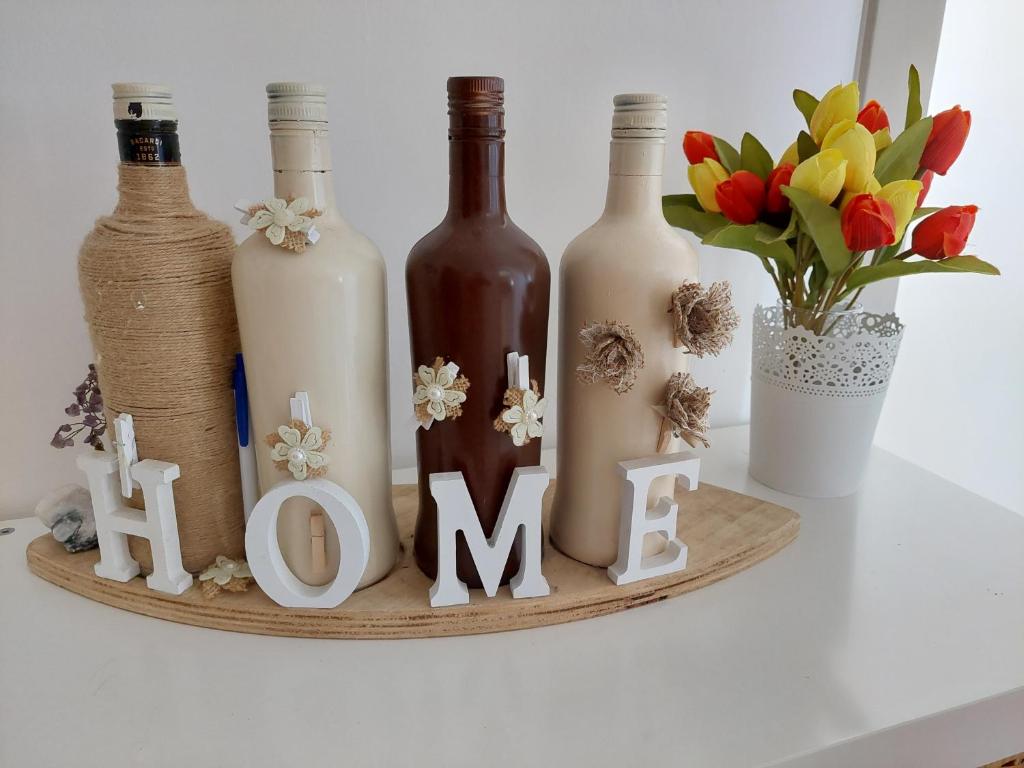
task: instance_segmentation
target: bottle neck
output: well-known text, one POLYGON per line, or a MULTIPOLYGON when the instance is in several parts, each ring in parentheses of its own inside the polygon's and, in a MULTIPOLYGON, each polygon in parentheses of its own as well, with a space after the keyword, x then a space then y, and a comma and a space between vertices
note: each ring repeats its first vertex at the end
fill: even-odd
POLYGON ((664 139, 640 138, 613 138, 610 148, 609 179, 604 215, 650 216, 662 219, 662 172, 665 148, 664 139))
POLYGON ((274 197, 287 200, 303 197, 310 202, 311 206, 326 216, 335 212, 333 178, 327 124, 317 122, 272 122, 270 135, 272 159, 274 174, 274 197))
POLYGON ((450 170, 448 219, 478 217, 492 217, 503 218, 507 216, 504 184, 504 165, 505 149, 503 139, 495 138, 449 139, 450 170))

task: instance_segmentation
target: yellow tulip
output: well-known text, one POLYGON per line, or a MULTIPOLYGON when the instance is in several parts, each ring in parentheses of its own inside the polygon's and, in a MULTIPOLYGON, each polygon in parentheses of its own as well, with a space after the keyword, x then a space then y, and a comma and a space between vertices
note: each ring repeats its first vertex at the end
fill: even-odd
POLYGON ((867 128, 852 120, 842 120, 831 127, 820 144, 823 150, 834 149, 839 150, 848 162, 844 186, 846 190, 854 192, 864 192, 868 183, 872 179, 876 160, 876 150, 873 136, 867 128))
POLYGON ((888 128, 882 128, 872 134, 876 150, 878 152, 884 149, 892 144, 892 139, 888 128))
POLYGON ((790 182, 791 186, 811 193, 827 204, 831 204, 843 187, 846 175, 847 161, 838 149, 826 149, 800 163, 793 172, 790 182))
POLYGON ((829 129, 838 122, 845 120, 856 121, 860 102, 859 87, 857 82, 852 82, 844 86, 838 85, 829 90, 821 100, 813 112, 810 123, 810 133, 815 142, 820 145, 829 129))
POLYGON ((779 165, 786 163, 796 166, 799 162, 798 147, 795 140, 784 152, 779 161, 779 165))
POLYGON ((865 188, 861 191, 845 191, 841 199, 839 211, 842 212, 852 199, 858 195, 866 193, 876 195, 881 189, 880 183, 872 175, 865 188))
POLYGON ((719 183, 729 178, 729 174, 721 164, 712 158, 705 158, 702 162, 688 167, 688 178, 701 206, 708 212, 721 212, 715 198, 715 189, 719 183))
POLYGON ((917 180, 897 180, 885 185, 876 193, 876 197, 889 203, 893 209, 896 228, 895 233, 897 242, 901 239, 917 205, 918 198, 923 187, 922 182, 917 180))

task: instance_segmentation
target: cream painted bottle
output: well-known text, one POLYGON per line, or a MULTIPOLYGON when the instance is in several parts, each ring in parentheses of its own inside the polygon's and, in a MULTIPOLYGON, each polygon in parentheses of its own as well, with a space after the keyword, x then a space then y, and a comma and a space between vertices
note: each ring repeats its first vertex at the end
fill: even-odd
MULTIPOLYGON (((666 121, 666 98, 655 94, 624 94, 615 97, 606 206, 600 219, 568 245, 560 266, 560 296, 557 481, 551 524, 551 541, 568 556, 595 566, 611 566, 617 554, 622 479, 616 462, 656 455, 662 418, 653 408, 663 400, 666 384, 673 373, 686 370, 686 354, 673 346, 673 329, 669 310, 671 294, 681 283, 698 279, 697 256, 688 243, 663 218, 661 200, 666 121), (587 352, 578 332, 589 323, 611 321, 628 325, 643 349, 644 362, 631 389, 619 395, 607 383, 581 383, 577 371, 587 352)), ((673 496, 673 478, 662 478, 651 485, 651 501, 662 495, 673 496)), ((684 442, 674 437, 665 452, 684 450, 684 442)), ((652 537, 644 548, 648 555, 662 545, 652 537)))
MULTIPOLYGON (((240 245, 231 270, 247 378, 252 427, 261 493, 292 475, 276 466, 264 438, 291 420, 290 401, 297 391, 308 391, 312 424, 332 433, 324 452, 329 456, 325 478, 342 486, 358 501, 369 527, 371 554, 360 587, 379 581, 393 568, 399 549, 397 527, 392 503, 389 435, 387 301, 385 264, 376 246, 347 222, 335 208, 324 88, 304 83, 271 83, 267 87, 275 197, 286 200, 305 198, 322 214, 313 219, 320 240, 299 253, 271 244, 264 230, 255 232, 240 245)), ((292 498, 281 507, 277 537, 286 562, 298 578, 313 586, 332 581, 339 567, 339 545, 332 523, 313 502, 292 498)))

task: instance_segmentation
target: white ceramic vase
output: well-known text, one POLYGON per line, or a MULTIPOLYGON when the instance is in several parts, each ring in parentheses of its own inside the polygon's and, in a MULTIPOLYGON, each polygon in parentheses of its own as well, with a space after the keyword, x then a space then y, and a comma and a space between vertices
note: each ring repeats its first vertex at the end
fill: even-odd
POLYGON ((795 495, 821 498, 845 496, 856 491, 861 484, 879 416, 904 329, 895 314, 877 315, 856 310, 833 313, 821 324, 822 336, 802 327, 787 327, 782 305, 771 307, 758 306, 753 319, 752 386, 749 475, 771 488, 795 495))

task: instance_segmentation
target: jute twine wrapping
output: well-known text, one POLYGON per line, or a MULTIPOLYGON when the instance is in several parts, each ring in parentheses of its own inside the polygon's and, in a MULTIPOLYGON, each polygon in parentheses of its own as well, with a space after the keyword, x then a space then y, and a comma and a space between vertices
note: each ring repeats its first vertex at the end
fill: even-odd
MULTIPOLYGON (((172 483, 184 569, 195 572, 207 567, 219 554, 238 559, 244 555, 244 530, 231 377, 239 342, 230 271, 235 245, 229 228, 195 209, 189 197, 184 168, 120 165, 119 170, 119 202, 112 216, 101 218, 83 243, 79 258, 80 284, 109 422, 122 412, 132 413, 139 456, 180 464, 181 477, 172 483)), ((152 562, 147 542, 132 537, 131 554, 149 571, 152 562)), ((136 492, 131 506, 142 507, 141 492, 136 492)))

